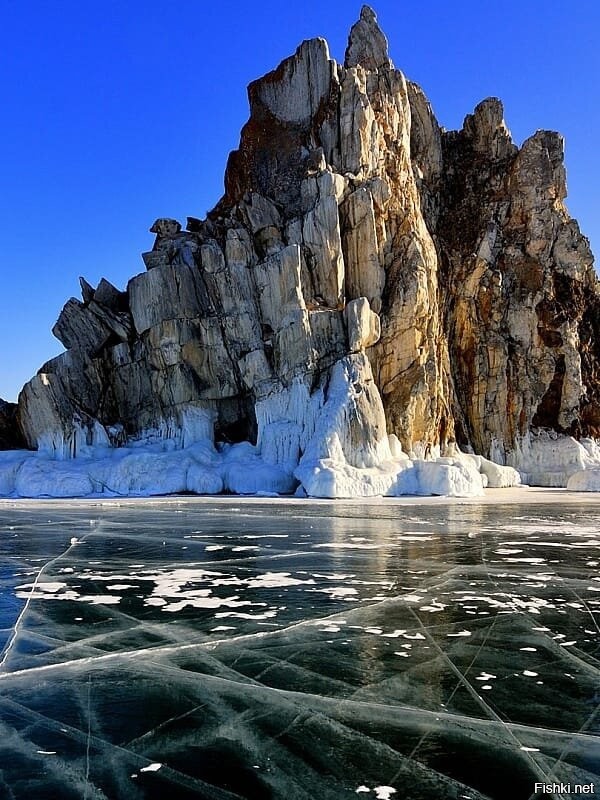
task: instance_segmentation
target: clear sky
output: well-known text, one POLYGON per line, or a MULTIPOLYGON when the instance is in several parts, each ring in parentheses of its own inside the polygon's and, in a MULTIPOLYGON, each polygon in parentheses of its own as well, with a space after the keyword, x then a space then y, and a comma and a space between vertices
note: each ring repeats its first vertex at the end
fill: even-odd
MULTIPOLYGON (((157 217, 203 216, 219 200, 227 154, 238 145, 240 129, 247 117, 246 84, 273 68, 305 38, 321 35, 329 41, 332 56, 342 61, 349 28, 359 14, 361 3, 333 0, 238 2, 83 0, 0 0, 2 23, 0 51, 0 234, 0 397, 11 400, 44 362, 63 350, 50 331, 66 299, 79 295, 78 275, 83 275, 95 285, 103 275, 123 289, 129 277, 145 269, 139 254, 153 245, 148 228, 157 217)), ((600 254, 600 4, 595 0, 505 0, 501 2, 431 0, 427 3, 380 0, 372 3, 389 40, 393 63, 424 88, 442 125, 454 129, 485 96, 498 96, 504 101, 506 121, 518 145, 538 128, 556 129, 565 135, 570 211, 600 254)))

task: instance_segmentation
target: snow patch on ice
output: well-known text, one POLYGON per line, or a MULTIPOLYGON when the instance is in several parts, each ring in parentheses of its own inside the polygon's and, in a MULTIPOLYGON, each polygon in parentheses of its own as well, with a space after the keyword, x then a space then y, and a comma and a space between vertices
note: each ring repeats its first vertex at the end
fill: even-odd
POLYGON ((396 790, 392 787, 388 786, 379 786, 374 788, 376 795, 377 800, 391 800, 391 795, 396 794, 396 790))
POLYGON ((162 765, 162 763, 155 762, 147 766, 140 769, 140 772, 155 772, 161 769, 162 765))
POLYGON ((309 585, 314 585, 315 581, 311 579, 303 580, 293 578, 290 573, 281 573, 266 572, 266 573, 245 581, 246 585, 250 588, 280 588, 288 586, 309 585))
POLYGON ((339 599, 343 600, 357 595, 358 594, 357 590, 351 587, 325 587, 314 590, 329 595, 333 599, 339 599))

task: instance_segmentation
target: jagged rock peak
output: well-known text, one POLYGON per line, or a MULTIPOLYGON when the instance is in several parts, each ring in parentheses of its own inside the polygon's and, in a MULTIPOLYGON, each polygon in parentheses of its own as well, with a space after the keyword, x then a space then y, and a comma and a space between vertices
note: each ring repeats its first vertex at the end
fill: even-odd
POLYGON ((298 47, 294 55, 284 59, 276 69, 250 84, 248 91, 251 110, 255 110, 259 104, 281 122, 306 125, 318 111, 320 104, 328 91, 331 78, 331 61, 327 42, 321 38, 314 38, 305 41, 298 47))
POLYGON ((463 134, 472 141, 473 149, 477 152, 496 158, 502 158, 514 155, 517 149, 512 140, 511 134, 504 120, 504 109, 501 100, 495 97, 489 97, 480 102, 476 107, 473 113, 466 116, 463 125, 463 134))
POLYGON ((372 8, 367 5, 363 5, 359 19, 351 29, 345 56, 345 66, 348 68, 360 65, 366 69, 373 71, 381 68, 393 66, 388 54, 388 44, 387 39, 378 24, 376 15, 372 8))
POLYGON ((156 234, 160 237, 171 237, 177 235, 181 230, 181 224, 176 220, 168 218, 158 218, 150 228, 149 231, 156 234))

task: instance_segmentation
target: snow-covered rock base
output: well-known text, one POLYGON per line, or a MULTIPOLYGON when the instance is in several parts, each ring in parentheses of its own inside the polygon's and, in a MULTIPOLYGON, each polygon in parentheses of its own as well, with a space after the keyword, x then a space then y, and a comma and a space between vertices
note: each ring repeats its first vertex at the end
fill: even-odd
POLYGON ((178 425, 169 419, 137 440, 114 446, 115 430, 104 431, 98 423, 91 432, 77 429, 66 440, 58 442, 52 430, 42 439, 38 451, 9 451, 0 453, 0 495, 30 497, 149 496, 191 492, 199 494, 296 494, 325 498, 342 498, 411 495, 479 496, 486 486, 509 486, 519 484, 519 474, 510 467, 500 467, 480 457, 462 454, 457 449, 445 457, 411 458, 403 452, 397 437, 387 435, 383 408, 368 358, 361 352, 335 362, 321 386, 309 388, 301 377, 256 403, 257 445, 248 442, 214 445, 214 411, 192 406, 182 414, 178 425))
POLYGON ((519 471, 523 483, 535 486, 575 488, 570 479, 576 474, 587 470, 600 469, 600 448, 595 440, 586 438, 579 440, 551 431, 541 431, 536 433, 529 433, 518 440, 515 449, 507 455, 507 462, 519 471))
POLYGON ((298 468, 293 472, 265 460, 258 447, 245 442, 216 449, 208 440, 181 450, 170 449, 171 440, 165 440, 162 445, 150 444, 114 449, 91 448, 84 454, 68 461, 52 459, 42 453, 21 450, 0 452, 0 496, 36 498, 43 497, 60 498, 87 497, 154 496, 189 492, 204 495, 227 493, 246 495, 293 495, 323 498, 342 498, 409 495, 445 495, 455 497, 480 496, 488 483, 485 473, 479 472, 474 461, 467 458, 441 458, 429 461, 391 458, 375 466, 358 468, 344 461, 326 458, 298 468))

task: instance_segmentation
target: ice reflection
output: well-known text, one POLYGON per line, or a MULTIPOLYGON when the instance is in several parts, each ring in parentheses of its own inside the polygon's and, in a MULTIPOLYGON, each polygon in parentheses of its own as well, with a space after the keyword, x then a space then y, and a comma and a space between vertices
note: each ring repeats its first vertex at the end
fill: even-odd
POLYGON ((600 601, 597 552, 600 517, 597 506, 420 506, 286 503, 275 505, 181 502, 170 505, 49 507, 21 506, 0 509, 1 542, 0 793, 12 798, 159 798, 244 798, 384 796, 396 798, 530 798, 536 782, 592 783, 600 778, 598 653, 600 601))

